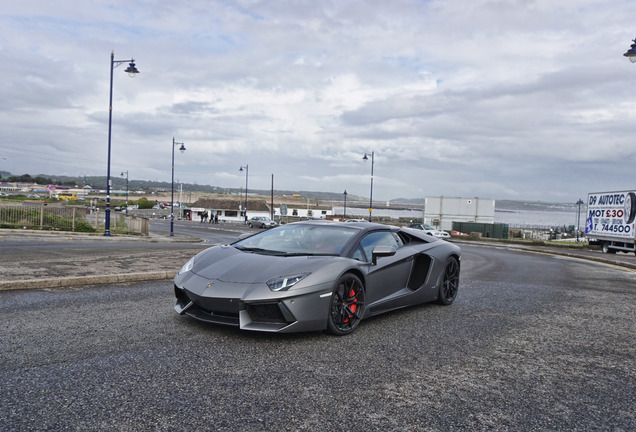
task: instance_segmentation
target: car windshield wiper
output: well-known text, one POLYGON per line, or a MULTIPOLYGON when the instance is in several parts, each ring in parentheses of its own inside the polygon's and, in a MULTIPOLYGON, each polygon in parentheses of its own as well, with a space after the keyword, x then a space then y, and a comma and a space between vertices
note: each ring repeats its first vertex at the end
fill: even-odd
POLYGON ((235 247, 239 250, 246 252, 263 253, 261 254, 280 255, 285 253, 283 252, 274 250, 270 250, 261 248, 251 247, 235 247))
POLYGON ((250 252, 264 254, 272 255, 289 256, 340 256, 336 253, 318 252, 289 252, 259 248, 255 247, 246 247, 236 246, 237 249, 246 252, 250 252))
POLYGON ((338 256, 340 255, 336 253, 318 252, 286 252, 285 251, 284 256, 338 256))

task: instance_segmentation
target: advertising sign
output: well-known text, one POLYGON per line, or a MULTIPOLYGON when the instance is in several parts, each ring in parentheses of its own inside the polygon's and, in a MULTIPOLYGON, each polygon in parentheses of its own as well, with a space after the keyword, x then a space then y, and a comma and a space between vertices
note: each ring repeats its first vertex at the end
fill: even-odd
POLYGON ((619 192, 614 192, 592 193, 588 195, 586 227, 585 231, 587 235, 619 237, 629 239, 634 238, 634 220, 636 216, 636 193, 632 191, 623 191, 619 192))

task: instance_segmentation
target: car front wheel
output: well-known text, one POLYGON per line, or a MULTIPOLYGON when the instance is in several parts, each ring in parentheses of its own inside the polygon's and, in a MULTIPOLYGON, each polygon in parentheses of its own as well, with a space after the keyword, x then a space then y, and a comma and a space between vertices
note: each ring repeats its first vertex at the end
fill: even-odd
POLYGON ((449 257, 446 262, 442 283, 440 287, 437 303, 444 305, 450 305, 454 300, 457 295, 459 284, 459 279, 460 269, 458 261, 455 257, 449 257))
POLYGON ((359 278, 352 274, 345 274, 337 281, 333 292, 331 298, 328 321, 328 329, 332 334, 340 336, 353 332, 360 322, 363 316, 365 305, 365 297, 364 288, 359 278))

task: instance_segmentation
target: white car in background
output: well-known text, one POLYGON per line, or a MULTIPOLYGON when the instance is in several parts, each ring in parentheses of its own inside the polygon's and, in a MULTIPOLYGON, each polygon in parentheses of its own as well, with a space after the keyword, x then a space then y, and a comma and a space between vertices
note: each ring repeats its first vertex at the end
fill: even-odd
POLYGON ((424 231, 429 235, 442 239, 448 239, 451 237, 450 234, 445 231, 438 230, 434 227, 429 225, 419 224, 411 224, 410 227, 412 228, 419 229, 424 231))
POLYGON ((248 222, 248 226, 251 228, 266 228, 264 229, 271 228, 277 226, 276 222, 271 220, 267 217, 262 217, 256 216, 251 218, 248 222))

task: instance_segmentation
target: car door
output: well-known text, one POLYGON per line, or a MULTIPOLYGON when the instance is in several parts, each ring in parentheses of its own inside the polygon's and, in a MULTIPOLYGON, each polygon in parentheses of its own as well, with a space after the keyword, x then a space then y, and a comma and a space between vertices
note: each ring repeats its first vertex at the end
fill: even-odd
POLYGON ((366 281, 366 293, 367 305, 370 307, 389 299, 396 295, 406 288, 412 263, 412 253, 406 248, 397 234, 387 230, 371 232, 362 238, 352 258, 365 262, 368 270, 366 281), (396 255, 378 258, 376 265, 372 264, 372 250, 378 246, 390 246, 396 249, 396 255))

